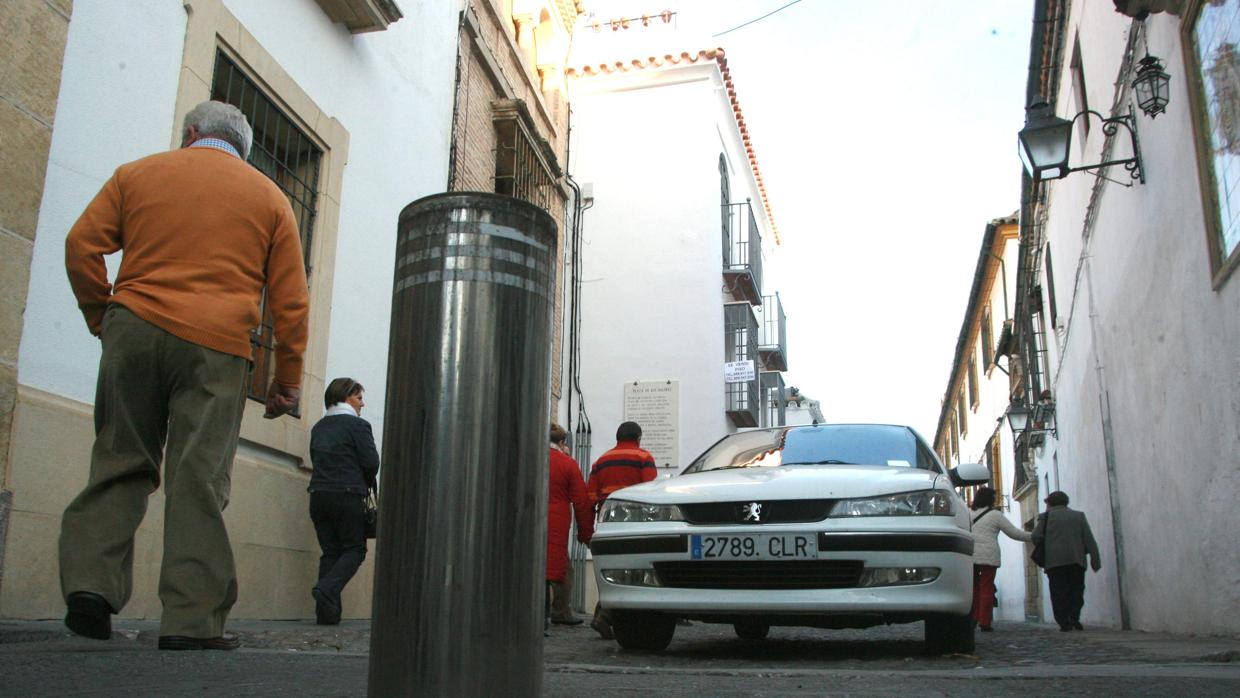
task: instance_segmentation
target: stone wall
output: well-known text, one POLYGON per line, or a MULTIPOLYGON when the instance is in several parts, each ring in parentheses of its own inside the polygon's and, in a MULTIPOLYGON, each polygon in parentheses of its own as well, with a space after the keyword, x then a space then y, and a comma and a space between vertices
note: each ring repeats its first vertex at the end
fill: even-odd
POLYGON ((9 484, 9 457, 10 437, 17 385, 17 362, 36 227, 43 190, 65 47, 73 0, 7 0, 0 4, 0 51, 6 65, 0 72, 0 135, 0 181, 5 183, 0 189, 0 585, 3 578, 8 519, 14 503, 9 484))

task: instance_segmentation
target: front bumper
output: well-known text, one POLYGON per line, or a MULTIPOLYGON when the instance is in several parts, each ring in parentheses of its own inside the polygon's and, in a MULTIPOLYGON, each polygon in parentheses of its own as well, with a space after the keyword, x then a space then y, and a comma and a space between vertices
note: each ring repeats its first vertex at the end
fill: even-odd
MULTIPOLYGON (((650 535, 631 535, 641 529, 626 526, 626 531, 600 536, 592 544, 600 601, 607 608, 660 611, 690 617, 758 615, 784 617, 859 616, 874 615, 892 622, 914 620, 937 614, 966 614, 972 606, 972 540, 968 533, 955 529, 924 531, 892 530, 866 531, 818 531, 818 560, 851 561, 865 568, 934 567, 941 571, 932 582, 892 586, 825 588, 688 588, 668 586, 636 586, 608 583, 602 573, 610 569, 653 569, 657 562, 669 561, 698 563, 690 558, 689 533, 672 532, 650 535)), ((770 575, 778 575, 780 562, 764 563, 770 575)), ((716 531, 693 530, 706 536, 716 531)))

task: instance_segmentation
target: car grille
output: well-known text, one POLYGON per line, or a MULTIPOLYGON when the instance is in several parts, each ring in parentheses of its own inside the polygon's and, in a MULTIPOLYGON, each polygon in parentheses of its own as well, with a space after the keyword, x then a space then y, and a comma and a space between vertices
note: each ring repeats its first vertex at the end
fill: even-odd
POLYGON ((804 500, 789 500, 722 502, 678 505, 686 521, 698 525, 741 523, 751 524, 782 523, 804 523, 820 521, 827 517, 836 500, 826 499, 808 499, 804 500), (760 518, 756 521, 746 518, 746 507, 752 504, 760 504, 760 518))
POLYGON ((655 562, 654 567, 662 584, 668 587, 706 589, 826 589, 855 587, 863 570, 863 561, 833 560, 804 560, 800 561, 673 561, 655 562))

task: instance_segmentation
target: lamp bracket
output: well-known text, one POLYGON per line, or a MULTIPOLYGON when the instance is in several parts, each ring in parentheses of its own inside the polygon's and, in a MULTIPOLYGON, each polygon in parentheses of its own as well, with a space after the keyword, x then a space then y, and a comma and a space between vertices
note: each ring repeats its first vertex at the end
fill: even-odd
MULTIPOLYGON (((1091 109, 1080 112, 1073 118, 1073 122, 1085 115, 1087 121, 1090 115, 1096 116, 1101 122, 1103 134, 1111 139, 1119 130, 1122 125, 1129 133, 1133 156, 1129 158, 1107 160, 1097 164, 1068 168, 1067 173, 1092 170, 1108 167, 1114 165, 1123 165, 1125 170, 1129 173, 1130 178, 1145 183, 1135 115, 1130 104, 1127 113, 1109 118, 1104 117, 1098 112, 1091 109)), ((1131 182, 1123 186, 1132 187, 1131 182)))

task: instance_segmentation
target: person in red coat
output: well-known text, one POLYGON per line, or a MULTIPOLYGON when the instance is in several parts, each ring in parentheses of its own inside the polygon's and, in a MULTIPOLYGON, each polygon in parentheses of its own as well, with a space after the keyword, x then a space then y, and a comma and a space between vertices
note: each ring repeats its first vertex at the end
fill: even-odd
MULTIPOLYGON (((642 429, 636 422, 626 421, 619 426, 616 434, 617 444, 598 458, 592 466, 587 488, 590 500, 595 509, 600 508, 603 501, 616 491, 626 487, 655 479, 657 475, 656 463, 652 454, 640 447, 642 429)), ((614 639, 609 613, 597 604, 591 626, 605 639, 614 639)))
POLYGON ((577 522, 577 540, 588 545, 593 533, 592 508, 579 465, 567 452, 567 431, 559 425, 552 423, 550 431, 550 456, 546 578, 550 597, 550 619, 552 623, 575 626, 584 622, 574 616, 569 603, 572 584, 572 573, 568 558, 568 538, 574 514, 577 522))

